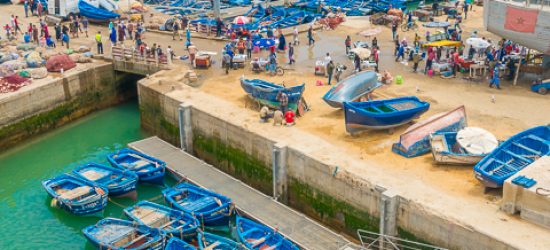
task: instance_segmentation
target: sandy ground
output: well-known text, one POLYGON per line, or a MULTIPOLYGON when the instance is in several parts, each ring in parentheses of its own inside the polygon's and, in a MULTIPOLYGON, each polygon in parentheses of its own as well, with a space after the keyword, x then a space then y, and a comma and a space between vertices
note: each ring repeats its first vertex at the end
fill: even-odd
MULTIPOLYGON (((400 134, 405 130, 406 126, 398 128, 392 135, 384 131, 367 131, 354 137, 345 133, 343 112, 329 107, 321 98, 331 86, 316 86, 314 81, 327 79, 313 75, 315 61, 323 58, 326 52, 330 52, 333 60, 348 65, 348 70, 353 64, 345 55, 344 40, 346 35, 350 35, 353 41, 360 40, 372 40, 356 34, 361 31, 372 28, 366 18, 354 18, 332 31, 321 31, 316 33, 316 45, 307 47, 305 34, 300 35, 301 45, 296 48, 296 66, 285 65, 285 75, 281 77, 271 77, 265 74, 256 74, 251 72, 248 65, 245 69, 231 70, 227 76, 220 67, 220 55, 216 56, 214 66, 209 70, 196 70, 202 80, 201 90, 222 98, 240 107, 245 107, 254 112, 258 108, 249 102, 238 81, 239 77, 259 78, 288 85, 306 83, 305 97, 312 110, 299 119, 296 126, 288 129, 309 133, 346 151, 336 161, 346 162, 348 158, 360 159, 367 164, 387 170, 388 175, 397 176, 409 188, 408 192, 424 193, 423 186, 437 191, 436 194, 426 194, 427 199, 437 200, 440 194, 446 198, 459 201, 470 209, 464 216, 487 218, 488 222, 515 221, 512 223, 527 224, 497 211, 500 194, 496 192, 484 193, 483 186, 474 178, 472 166, 447 166, 435 165, 431 155, 408 159, 391 152, 391 144, 398 140, 400 134), (417 191, 413 183, 421 183, 417 191)), ((380 63, 380 70, 389 70, 394 76, 402 75, 405 80, 403 85, 390 84, 375 91, 375 98, 383 98, 413 95, 430 102, 432 108, 419 119, 421 120, 437 113, 450 110, 461 105, 466 105, 469 125, 481 127, 491 131, 501 140, 530 127, 550 123, 550 98, 529 91, 530 79, 521 79, 516 87, 503 79, 502 90, 488 88, 487 80, 479 83, 464 80, 460 77, 455 79, 429 78, 420 73, 412 73, 412 66, 394 62, 390 28, 380 26, 382 32, 377 37, 381 48, 380 63), (496 101, 490 101, 493 95, 496 101)), ((497 41, 497 37, 483 30, 482 8, 474 5, 474 10, 462 26, 466 37, 473 29, 478 31, 480 36, 485 36, 497 41)), ((177 54, 185 54, 183 43, 179 41, 172 41, 167 35, 147 33, 144 40, 149 43, 158 42, 164 46, 171 45, 177 54)), ((224 43, 194 38, 193 42, 202 50, 220 51, 224 43)), ((22 16, 23 11, 21 6, 0 6, 0 12, 7 13, 15 12, 22 16)), ((72 46, 84 45, 95 46, 93 38, 72 39, 72 46)), ((414 33, 410 31, 406 33, 399 32, 401 37, 405 36, 409 42, 413 41, 414 33)), ((523 227, 536 233, 546 232, 528 224, 523 227)), ((106 27, 93 26, 90 33, 94 35, 97 29, 106 31, 106 27)), ((1 25, 8 22, 9 15, 0 15, 1 25)), ((279 63, 286 62, 286 55, 279 54, 279 63)), ((445 205, 436 202, 432 205, 444 209, 445 205)), ((421 28, 417 33, 423 37, 425 30, 421 28)), ((29 19, 21 18, 25 28, 29 19)), ((454 207, 456 214, 460 214, 459 207, 454 207)), ((365 176, 369 175, 368 170, 362 170, 365 176)), ((257 123, 258 127, 271 125, 257 123)), ((361 173, 362 169, 355 169, 356 173, 361 173)), ((492 233, 504 233, 502 229, 492 233)), ((421 63, 419 68, 423 68, 425 63, 421 63)), ((344 75, 351 74, 349 69, 344 75)))

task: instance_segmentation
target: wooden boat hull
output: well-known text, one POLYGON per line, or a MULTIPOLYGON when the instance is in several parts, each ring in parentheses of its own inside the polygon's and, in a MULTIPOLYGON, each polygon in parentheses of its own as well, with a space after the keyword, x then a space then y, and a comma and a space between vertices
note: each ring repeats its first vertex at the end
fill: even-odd
POLYGON ((278 249, 299 250, 299 247, 292 242, 270 228, 264 225, 242 217, 237 215, 236 220, 236 228, 237 234, 241 243, 242 243, 249 249, 257 250, 262 249, 278 249))
POLYGON ((232 213, 233 213, 233 206, 231 202, 231 199, 221 195, 188 183, 180 183, 173 187, 162 191, 164 197, 166 201, 171 207, 187 213, 193 214, 200 223, 210 227, 227 226, 232 213))
POLYGON ((83 229, 82 232, 89 242, 100 249, 111 249, 115 250, 130 249, 143 249, 162 250, 164 247, 164 237, 159 230, 150 228, 143 225, 135 225, 133 222, 114 218, 106 218, 101 220, 94 225, 89 226, 83 229))
POLYGON ((431 151, 430 140, 430 134, 437 132, 456 132, 463 128, 467 125, 465 109, 463 105, 449 112, 437 114, 415 124, 408 128, 400 137, 399 142, 392 144, 392 151, 407 158, 414 157, 427 153, 431 151))
POLYGON ((90 163, 83 165, 76 168, 72 171, 77 177, 90 181, 102 186, 106 187, 109 191, 109 196, 122 196, 127 194, 136 190, 138 180, 138 176, 131 171, 114 168, 95 163, 90 163), (91 173, 91 171, 98 172, 104 176, 95 176, 87 175, 88 169, 91 173), (99 179, 94 179, 97 177, 99 179))
POLYGON ((323 100, 332 107, 337 108, 342 108, 344 102, 350 102, 354 101, 367 94, 373 91, 382 85, 378 80, 376 72, 372 71, 363 71, 365 72, 360 72, 340 81, 333 87, 323 96, 323 100))
POLYGON ((131 170, 137 174, 140 182, 145 182, 153 184, 161 185, 164 183, 164 179, 166 163, 160 160, 137 151, 131 149, 125 148, 113 153, 106 156, 111 165, 118 168, 131 170))
POLYGON ((400 98, 354 103, 344 102, 344 107, 346 130, 349 133, 354 133, 368 129, 388 129, 403 125, 417 118, 428 110, 430 106, 429 103, 420 101, 417 97, 401 97, 400 98))
POLYGON ((107 189, 96 184, 67 174, 63 174, 54 178, 42 181, 42 185, 47 192, 54 200, 51 202, 70 213, 81 216, 82 215, 88 215, 96 213, 103 210, 107 204, 108 191, 107 189), (78 190, 85 191, 80 194, 78 190))
POLYGON ((278 91, 282 91, 287 94, 288 98, 288 108, 296 112, 300 100, 305 89, 305 84, 295 86, 286 88, 282 86, 258 79, 247 79, 241 78, 241 86, 246 93, 253 99, 261 105, 267 106, 271 108, 278 109, 280 108, 280 103, 277 99, 278 91))
POLYGON ((139 224, 158 229, 165 235, 174 236, 186 240, 191 240, 195 238, 199 224, 195 217, 190 214, 154 203, 147 201, 141 201, 131 207, 124 209, 124 212, 128 218, 139 223, 139 224))
POLYGON ((479 154, 479 155, 467 153, 464 149, 452 149, 461 146, 459 145, 449 145, 449 142, 455 142, 454 138, 456 138, 457 132, 440 132, 438 133, 433 133, 430 137, 430 143, 434 160, 439 164, 467 165, 474 165, 484 158, 488 154, 479 154))
POLYGON ((545 155, 550 155, 550 125, 545 126, 540 126, 529 129, 514 135, 504 142, 496 149, 484 158, 474 167, 475 177, 487 187, 492 188, 499 188, 503 186, 504 181, 519 171, 528 166, 537 159, 545 155))

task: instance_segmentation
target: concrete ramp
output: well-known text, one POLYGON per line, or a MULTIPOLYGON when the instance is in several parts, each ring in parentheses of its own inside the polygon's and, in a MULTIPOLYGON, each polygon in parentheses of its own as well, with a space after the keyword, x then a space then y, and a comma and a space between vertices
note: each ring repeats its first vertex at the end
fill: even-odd
POLYGON ((169 170, 175 174, 184 178, 195 184, 226 196, 232 198, 239 212, 255 219, 277 230, 304 249, 320 250, 355 249, 361 249, 358 245, 353 244, 349 240, 301 214, 278 202, 225 173, 164 141, 155 136, 128 144, 129 147, 162 160, 166 162, 169 170))

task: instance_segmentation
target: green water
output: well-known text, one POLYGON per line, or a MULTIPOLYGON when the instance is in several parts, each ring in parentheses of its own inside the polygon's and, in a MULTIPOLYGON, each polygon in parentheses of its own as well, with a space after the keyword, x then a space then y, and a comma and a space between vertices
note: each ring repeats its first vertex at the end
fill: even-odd
MULTIPOLYGON (((86 226, 95 223, 101 217, 79 217, 71 215, 63 210, 50 207, 50 199, 41 186, 41 180, 69 171, 81 162, 92 161, 105 162, 105 155, 112 150, 123 147, 129 142, 144 138, 145 134, 140 130, 139 119, 139 113, 137 103, 133 102, 98 112, 71 124, 44 135, 7 152, 0 153, 0 249, 88 249, 92 246, 88 243, 80 231, 86 226)), ((113 199, 104 212, 104 216, 123 218, 121 206, 129 206, 135 202, 129 199, 113 199)), ((139 184, 138 189, 138 200, 147 199, 161 202, 161 199, 154 199, 160 195, 161 187, 139 184)))

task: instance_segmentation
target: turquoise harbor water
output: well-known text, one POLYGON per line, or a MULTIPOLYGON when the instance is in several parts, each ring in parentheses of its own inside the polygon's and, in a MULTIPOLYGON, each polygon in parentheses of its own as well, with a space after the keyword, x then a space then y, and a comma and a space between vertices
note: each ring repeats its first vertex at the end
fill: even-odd
MULTIPOLYGON (((39 137, 7 152, 0 153, 0 223, 0 249, 87 249, 91 248, 82 234, 81 229, 96 222, 100 217, 79 217, 71 215, 64 211, 50 206, 50 199, 40 184, 42 180, 69 171, 76 165, 89 161, 105 162, 105 155, 112 150, 123 147, 129 142, 144 138, 145 134, 140 129, 138 105, 134 102, 125 104, 95 113, 85 118, 39 137)), ((105 217, 109 216, 123 218, 122 207, 132 205, 134 201, 127 199, 112 199, 104 213, 105 217)), ((159 195, 162 187, 139 184, 138 189, 138 200, 146 199, 163 202, 159 195)))

